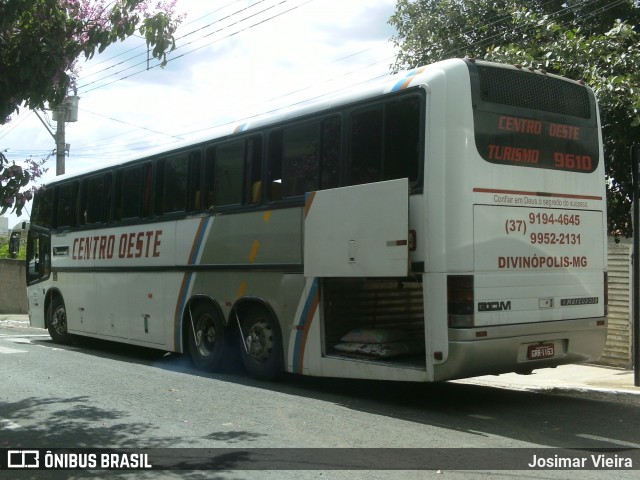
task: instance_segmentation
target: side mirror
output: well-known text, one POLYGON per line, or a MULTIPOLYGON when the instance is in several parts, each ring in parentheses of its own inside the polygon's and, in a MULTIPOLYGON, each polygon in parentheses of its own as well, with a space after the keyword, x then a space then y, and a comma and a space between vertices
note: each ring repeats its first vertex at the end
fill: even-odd
POLYGON ((14 232, 10 234, 9 245, 9 254, 11 258, 16 258, 19 252, 20 248, 20 238, 21 236, 19 232, 14 232))

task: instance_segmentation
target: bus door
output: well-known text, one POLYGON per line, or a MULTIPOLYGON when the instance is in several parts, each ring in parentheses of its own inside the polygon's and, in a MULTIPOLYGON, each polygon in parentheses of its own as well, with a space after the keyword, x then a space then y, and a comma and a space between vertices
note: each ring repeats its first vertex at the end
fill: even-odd
POLYGON ((95 287, 94 260, 89 254, 92 250, 92 237, 78 236, 63 232, 65 233, 54 233, 52 237, 52 263, 54 271, 52 285, 60 290, 65 305, 67 318, 67 328, 70 333, 96 333, 95 304, 95 287))
POLYGON ((305 206, 304 259, 304 276, 309 277, 406 277, 409 272, 409 191, 408 178, 312 192, 308 194, 305 206))
POLYGON ((44 328, 44 322, 45 314, 44 309, 46 286, 38 285, 49 279, 51 272, 51 256, 50 258, 51 245, 50 236, 46 233, 37 231, 39 230, 32 228, 28 231, 26 262, 26 278, 29 295, 28 299, 31 325, 37 327, 44 328))
POLYGON ((425 365, 423 290, 419 278, 410 278, 409 187, 407 178, 319 191, 308 194, 304 212, 304 274, 307 279, 307 300, 299 308, 299 322, 292 331, 290 344, 294 346, 289 358, 291 371, 305 374, 360 378, 389 378, 404 379, 424 377, 425 365), (408 350, 397 356, 390 351, 399 344, 387 345, 391 340, 376 341, 372 351, 364 352, 359 359, 370 362, 365 368, 362 362, 355 362, 348 350, 359 342, 344 339, 355 332, 371 332, 399 339, 408 350), (310 315, 319 317, 315 321, 310 315))

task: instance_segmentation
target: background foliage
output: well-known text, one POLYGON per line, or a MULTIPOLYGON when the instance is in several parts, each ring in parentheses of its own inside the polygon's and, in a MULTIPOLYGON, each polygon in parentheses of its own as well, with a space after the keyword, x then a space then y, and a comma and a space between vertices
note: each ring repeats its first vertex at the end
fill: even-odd
POLYGON ((396 69, 410 68, 448 58, 466 56, 539 68, 574 79, 582 79, 593 88, 599 100, 603 130, 607 182, 608 226, 611 234, 630 236, 632 232, 630 212, 631 192, 630 145, 640 142, 640 37, 638 33, 640 10, 637 0, 398 0, 396 11, 389 21, 399 32, 393 39, 400 50, 394 65, 396 69))
MULTIPOLYGON (((0 124, 6 123, 21 106, 33 109, 43 108, 47 102, 52 108, 61 104, 68 92, 74 88, 78 73, 77 62, 82 58, 90 59, 96 52, 101 52, 111 45, 127 38, 137 32, 143 36, 153 57, 166 64, 166 54, 175 48, 174 33, 181 18, 174 15, 175 1, 121 0, 0 0, 0 124)), ((28 162, 23 166, 10 163, 0 150, 0 214, 12 208, 19 215, 25 203, 33 195, 27 187, 31 181, 42 174, 42 162, 28 162)))

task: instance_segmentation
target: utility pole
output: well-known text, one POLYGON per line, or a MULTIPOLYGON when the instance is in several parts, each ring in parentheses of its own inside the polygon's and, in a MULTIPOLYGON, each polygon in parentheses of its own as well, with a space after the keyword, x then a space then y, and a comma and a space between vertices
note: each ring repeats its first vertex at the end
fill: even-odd
POLYGON ((78 119, 78 108, 79 96, 67 96, 62 103, 53 112, 53 120, 57 122, 56 131, 54 138, 56 145, 56 176, 65 174, 65 158, 69 151, 70 146, 66 144, 65 133, 66 122, 76 122, 78 119))
POLYGON ((56 145, 56 176, 63 175, 65 172, 65 159, 67 150, 65 140, 65 126, 67 119, 67 109, 66 98, 65 101, 56 109, 57 115, 56 123, 57 122, 55 139, 56 145))

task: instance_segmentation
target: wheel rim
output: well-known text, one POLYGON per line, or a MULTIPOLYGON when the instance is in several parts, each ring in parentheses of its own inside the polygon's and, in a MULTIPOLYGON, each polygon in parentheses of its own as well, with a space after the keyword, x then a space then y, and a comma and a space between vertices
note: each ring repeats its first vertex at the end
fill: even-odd
POLYGON ((51 322, 52 326, 57 333, 64 336, 67 332, 66 317, 66 312, 64 307, 58 307, 54 312, 52 316, 51 322))
POLYGON ((249 353, 254 360, 261 363, 265 362, 270 358, 274 345, 274 339, 273 330, 270 324, 265 320, 258 320, 253 324, 249 330, 246 342, 249 353))
POLYGON ((213 317, 209 315, 204 315, 197 321, 195 336, 196 344, 199 354, 204 357, 208 356, 213 352, 216 339, 216 331, 213 319, 213 317))

